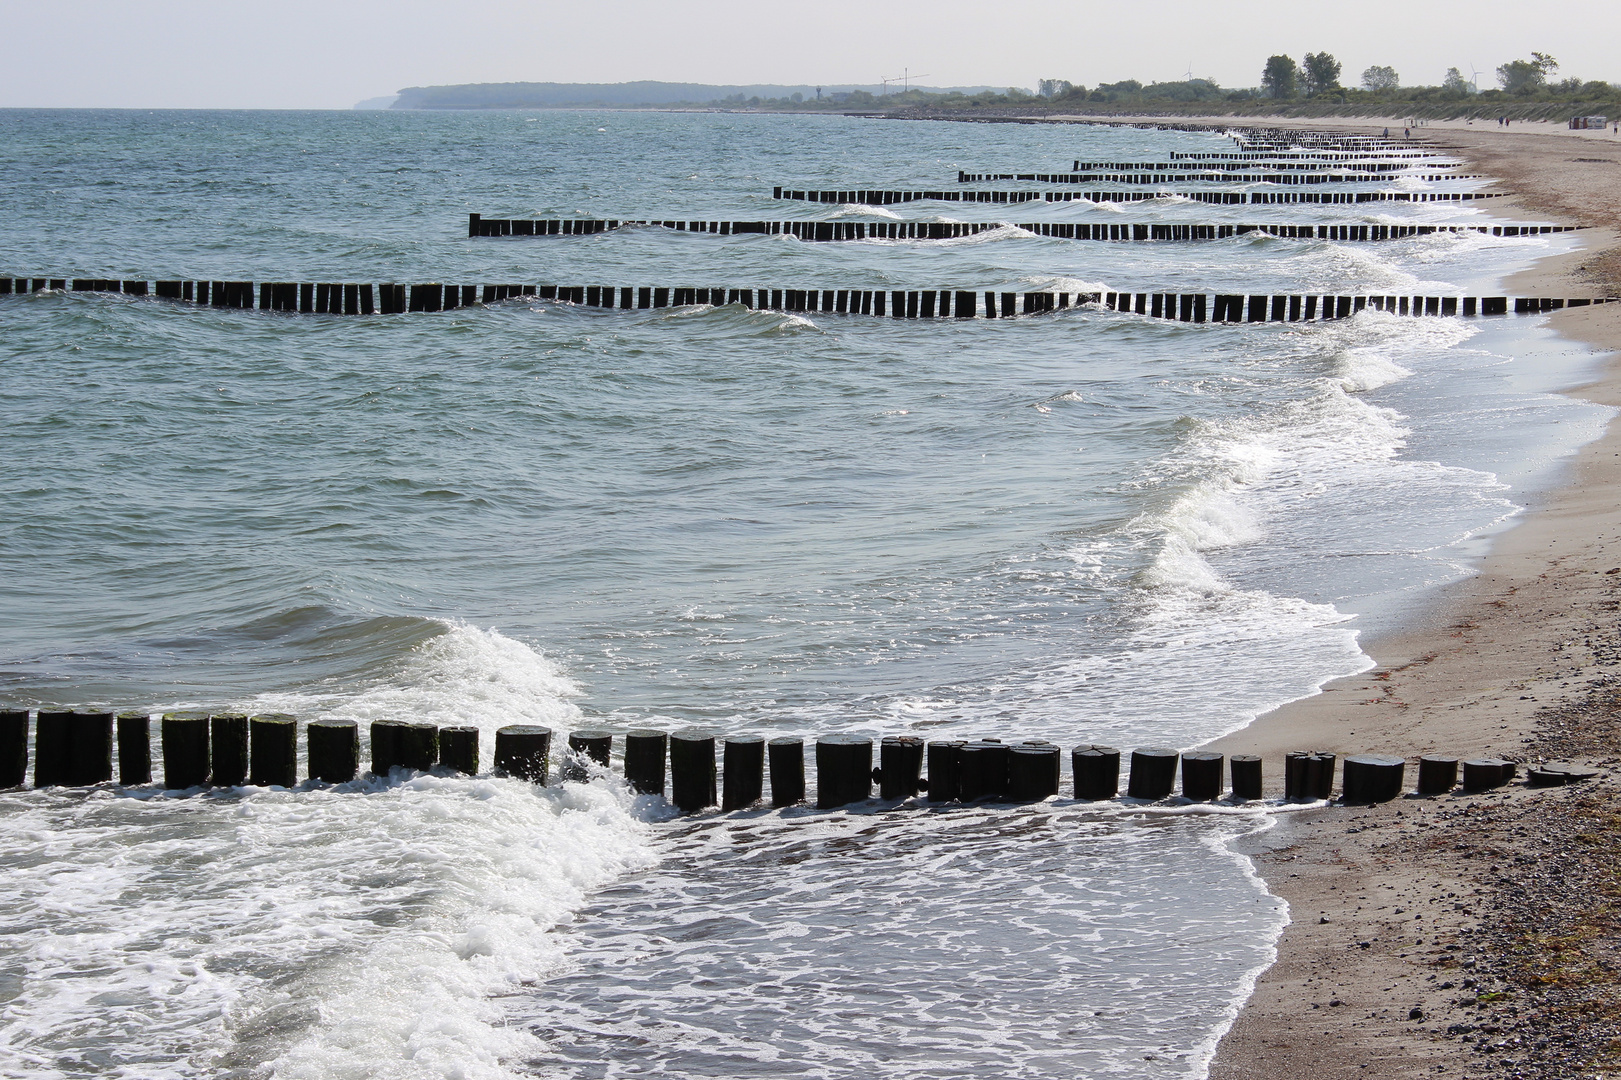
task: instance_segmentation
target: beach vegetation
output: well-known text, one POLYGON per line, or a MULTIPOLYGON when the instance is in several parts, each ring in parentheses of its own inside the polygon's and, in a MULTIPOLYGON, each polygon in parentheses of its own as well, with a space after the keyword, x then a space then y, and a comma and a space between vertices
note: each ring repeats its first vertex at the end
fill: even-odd
POLYGON ((1454 98, 1465 98, 1474 92, 1474 87, 1463 76, 1459 68, 1455 67, 1449 67, 1442 84, 1441 89, 1445 94, 1454 98))
POLYGON ((1342 66, 1333 56, 1326 52, 1306 53, 1303 60, 1303 79, 1306 94, 1313 97, 1342 89, 1339 82, 1342 66))
POLYGON ((1395 69, 1389 66, 1379 65, 1371 65, 1362 72, 1361 83, 1363 89, 1375 92, 1396 90, 1400 85, 1399 76, 1395 69))
POLYGON ((1496 73, 1500 86, 1508 93, 1520 96, 1528 96, 1544 88, 1548 84, 1548 79, 1558 68, 1558 62, 1550 55, 1533 51, 1531 60, 1514 60, 1497 68, 1496 73))
POLYGON ((1288 99, 1296 96, 1299 78, 1299 70, 1294 60, 1286 55, 1275 55, 1268 58, 1262 76, 1262 86, 1270 97, 1277 99, 1288 99))
POLYGON ((1048 100, 1055 103, 1153 104, 1163 102, 1190 102, 1222 100, 1226 92, 1212 80, 1196 78, 1177 82, 1145 84, 1133 79, 1099 85, 1089 90, 1085 85, 1069 86, 1069 90, 1061 90, 1048 100))

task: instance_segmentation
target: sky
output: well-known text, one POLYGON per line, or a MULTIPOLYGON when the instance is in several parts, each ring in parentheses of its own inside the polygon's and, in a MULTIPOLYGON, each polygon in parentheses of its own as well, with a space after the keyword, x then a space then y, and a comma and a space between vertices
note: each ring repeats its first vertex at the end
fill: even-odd
POLYGON ((1469 4, 1388 0, 1306 5, 1269 0, 1154 0, 1144 3, 1056 0, 769 3, 758 0, 502 0, 276 0, 272 3, 127 0, 0 0, 0 107, 265 108, 340 109, 414 85, 508 81, 609 82, 651 80, 721 84, 870 84, 908 69, 928 85, 1008 85, 1031 89, 1044 76, 1091 86, 1133 77, 1144 82, 1208 76, 1225 86, 1256 86, 1268 55, 1329 51, 1343 63, 1342 83, 1352 84, 1370 64, 1394 66, 1404 85, 1438 84, 1452 65, 1491 89, 1496 66, 1539 50, 1560 60, 1560 75, 1621 82, 1621 4, 1613 0, 1569 0, 1541 10, 1517 0, 1474 0, 1469 4))

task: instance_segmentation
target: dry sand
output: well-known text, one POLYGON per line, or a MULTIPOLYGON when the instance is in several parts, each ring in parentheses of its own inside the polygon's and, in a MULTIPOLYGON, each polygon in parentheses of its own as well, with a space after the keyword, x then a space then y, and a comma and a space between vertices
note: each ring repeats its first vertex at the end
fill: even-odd
MULTIPOLYGON (((1580 789, 1529 789, 1520 784, 1485 795, 1403 800, 1370 809, 1330 808, 1283 815, 1279 827, 1249 842, 1259 871, 1292 911, 1278 954, 1217 1051, 1212 1080, 1492 1076, 1564 1078, 1618 1075, 1615 955, 1620 823, 1605 808, 1615 789, 1603 778, 1580 789)), ((1568 462, 1562 486, 1540 497, 1492 546, 1478 575, 1441 592, 1417 627, 1362 642, 1377 667, 1324 686, 1322 694, 1287 706, 1210 745, 1219 752, 1264 754, 1270 766, 1293 749, 1502 757, 1522 761, 1566 755, 1617 765, 1617 699, 1609 674, 1621 663, 1621 432, 1615 424, 1568 462)), ((1592 226, 1576 256, 1549 260, 1504 284, 1509 295, 1621 296, 1621 138, 1536 125, 1455 124, 1415 128, 1414 135, 1461 154, 1518 195, 1492 210, 1516 217, 1592 226)), ((1621 349, 1621 305, 1555 312, 1551 323, 1566 336, 1601 350, 1621 349)), ((1569 391, 1580 398, 1621 408, 1621 359, 1611 355, 1598 381, 1569 391)))

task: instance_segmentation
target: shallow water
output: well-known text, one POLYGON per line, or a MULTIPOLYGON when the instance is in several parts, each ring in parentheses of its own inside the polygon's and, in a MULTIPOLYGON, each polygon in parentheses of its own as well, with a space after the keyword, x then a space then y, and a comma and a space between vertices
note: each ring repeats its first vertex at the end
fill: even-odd
MULTIPOLYGON (((723 732, 964 734, 1189 747, 1366 663, 1356 633, 1408 615, 1427 589, 1467 572, 1469 556, 1607 415, 1555 395, 1591 362, 1528 319, 1469 322, 1366 314, 1325 326, 1186 326, 1091 309, 1026 320, 929 324, 705 308, 603 313, 538 302, 370 320, 200 310, 116 296, 44 294, 0 299, 1 692, 15 704, 199 705, 481 726, 531 721, 556 727, 704 724, 723 732)), ((1284 915, 1224 844, 1258 818, 1054 805, 1003 811, 749 814, 678 822, 605 779, 539 791, 503 779, 398 778, 332 791, 13 793, 1 797, 0 1069, 22 1075, 510 1076, 771 1075, 1197 1076, 1284 915)), ((944 187, 957 171, 1010 171, 1222 147, 1218 135, 745 115, 15 112, 0 112, 0 274, 768 287, 1480 292, 1568 238, 1437 237, 1359 245, 1244 238, 1199 244, 1107 244, 1044 239, 1012 229, 958 241, 804 244, 777 236, 700 237, 647 228, 582 238, 467 240, 466 213, 753 219, 891 213, 929 220, 1479 221, 1477 205, 1221 207, 1190 203, 835 208, 769 200, 770 187, 944 187)))

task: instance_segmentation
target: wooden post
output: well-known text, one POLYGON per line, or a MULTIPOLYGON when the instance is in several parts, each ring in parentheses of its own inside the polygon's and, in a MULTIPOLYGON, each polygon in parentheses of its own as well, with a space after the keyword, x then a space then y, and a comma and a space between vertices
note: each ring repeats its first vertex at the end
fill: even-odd
POLYGON ((68 760, 69 774, 66 782, 74 786, 89 786, 113 780, 112 757, 114 714, 110 712, 75 711, 70 714, 68 742, 69 747, 68 760))
POLYGON ((985 739, 967 742, 962 748, 959 776, 959 798, 964 803, 981 799, 1006 797, 1008 789, 1008 763, 1010 747, 997 740, 985 739))
POLYGON ((759 802, 763 793, 765 758, 765 738, 759 735, 727 736, 723 746, 723 786, 722 811, 730 811, 750 807, 759 802))
POLYGON ((1060 779, 1060 749, 1055 744, 1031 741, 1011 746, 1007 758, 1007 796, 1011 801, 1020 802, 1040 801, 1058 794, 1060 779))
POLYGON ((498 775, 514 777, 542 785, 546 784, 549 774, 549 759, 552 733, 549 728, 530 725, 509 725, 496 731, 494 755, 494 770, 498 775))
POLYGON ((663 795, 665 791, 666 751, 668 738, 665 732, 638 728, 625 735, 624 769, 627 782, 633 791, 639 794, 663 795))
POLYGON ((927 749, 928 767, 927 789, 930 802, 947 802, 959 798, 960 786, 961 752, 965 742, 961 740, 936 740, 928 743, 927 749))
POLYGON ((399 764, 399 730, 404 727, 404 722, 395 720, 373 721, 369 727, 369 736, 371 760, 370 774, 386 778, 392 769, 399 764))
POLYGON ((607 767, 610 761, 613 736, 611 732, 596 730, 583 730, 569 733, 567 741, 571 754, 564 759, 561 773, 564 781, 585 782, 589 777, 588 760, 607 767))
POLYGON ((1232 794, 1236 798, 1246 800, 1257 800, 1263 797, 1262 759, 1255 755, 1233 755, 1229 760, 1232 794))
POLYGON ((466 775, 476 775, 479 770, 479 728, 471 726, 452 726, 439 729, 439 765, 466 775))
POLYGON ((1513 777, 1513 765, 1504 759, 1479 758, 1463 760, 1462 765, 1464 791, 1475 792, 1498 787, 1507 783, 1513 777))
POLYGON ((1401 796, 1404 776, 1405 762, 1401 757, 1365 754, 1345 757, 1342 779, 1342 801, 1349 803, 1368 803, 1389 801, 1401 796))
POLYGON ((1293 800, 1306 798, 1304 781, 1305 767, 1305 759, 1310 756, 1308 752, 1294 751, 1285 755, 1285 798, 1293 800))
POLYGON ((1181 754, 1182 783, 1183 797, 1193 801, 1212 801, 1221 797, 1224 756, 1217 753, 1195 751, 1181 754))
POLYGON ((684 812, 694 812, 716 804, 716 763, 715 738, 712 732, 693 729, 671 733, 669 747, 672 803, 684 812))
POLYGON ((1304 779, 1308 797, 1314 799, 1330 799, 1332 792, 1336 755, 1320 752, 1307 756, 1304 779))
POLYGON ((1420 758, 1417 788, 1418 794, 1429 795, 1444 794, 1450 792, 1457 784, 1459 762, 1457 758, 1437 755, 1427 755, 1420 758))
POLYGON ((868 800, 871 796, 872 746, 870 738, 847 734, 837 734, 818 737, 815 749, 818 789, 817 807, 822 810, 868 800))
POLYGON ((768 748, 772 802, 773 807, 784 807, 796 805, 804 800, 805 794, 804 748, 802 739, 790 737, 778 737, 769 741, 768 748))
POLYGON ((1285 797, 1292 800, 1303 800, 1307 801, 1330 798, 1336 755, 1299 751, 1286 755, 1285 797))
POLYGON ((294 716, 283 713, 266 713, 252 716, 249 720, 249 782, 256 786, 275 786, 290 788, 297 785, 297 722, 294 716))
POLYGON ((178 711, 164 714, 160 722, 164 771, 164 787, 172 791, 207 785, 210 771, 209 736, 209 717, 206 711, 178 711))
POLYGON ((316 720, 307 725, 306 732, 309 772, 311 778, 326 783, 346 783, 354 780, 359 773, 359 751, 358 724, 354 720, 316 720))
POLYGON ((17 788, 25 785, 27 778, 29 719, 29 710, 9 710, 0 710, 0 788, 17 788))
POLYGON ((248 775, 249 757, 249 741, 248 718, 246 714, 235 712, 223 712, 211 715, 210 721, 212 774, 210 783, 219 787, 236 787, 245 783, 248 775))
POLYGON ((1074 791, 1075 798, 1095 801, 1112 799, 1117 797, 1120 762, 1120 752, 1117 748, 1086 744, 1073 747, 1071 754, 1074 791))
POLYGON ((397 766, 423 772, 431 770, 439 759, 438 729, 436 725, 425 723, 405 723, 397 731, 397 766))
POLYGON ((613 736, 612 732, 601 730, 583 730, 572 732, 568 738, 568 744, 571 749, 604 767, 608 767, 611 759, 613 736))
POLYGON ((35 761, 33 785, 35 789, 69 784, 71 772, 70 760, 71 712, 64 710, 41 710, 37 714, 35 741, 35 761))
POLYGON ((112 779, 112 713, 40 710, 36 727, 34 787, 59 786, 89 786, 112 779))
POLYGON ((879 797, 888 800, 908 798, 916 795, 922 786, 920 779, 925 748, 925 740, 912 736, 887 736, 880 743, 878 778, 879 782, 879 797))
POLYGON ((1141 799, 1156 800, 1169 796, 1174 790, 1179 755, 1174 749, 1158 748, 1133 750, 1131 757, 1128 791, 1129 797, 1141 799))

